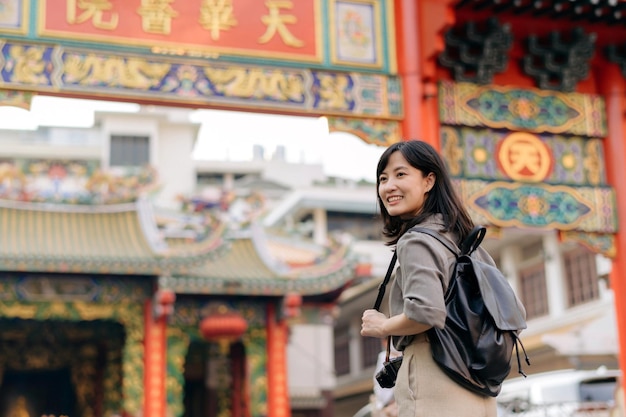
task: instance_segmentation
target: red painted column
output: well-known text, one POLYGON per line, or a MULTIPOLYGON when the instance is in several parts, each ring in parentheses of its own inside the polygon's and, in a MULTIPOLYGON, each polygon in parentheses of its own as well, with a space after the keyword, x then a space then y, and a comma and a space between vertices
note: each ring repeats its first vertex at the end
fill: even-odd
POLYGON ((618 330, 619 350, 619 361, 622 374, 626 376, 626 251, 626 230, 624 226, 626 222, 626 163, 626 106, 625 101, 626 83, 616 64, 604 65, 603 72, 599 78, 606 102, 608 126, 608 135, 605 148, 605 157, 609 182, 614 187, 616 194, 618 219, 620 227, 616 237, 617 255, 613 262, 613 266, 610 276, 610 285, 614 293, 615 309, 618 330))
POLYGON ((439 33, 444 25, 447 8, 446 2, 425 0, 418 0, 418 26, 421 30, 420 37, 420 59, 419 64, 422 71, 421 77, 422 89, 422 115, 423 125, 422 129, 423 139, 439 150, 440 146, 437 81, 436 67, 438 53, 444 49, 439 33))
POLYGON ((268 408, 267 413, 268 417, 290 417, 291 413, 289 401, 287 373, 287 356, 286 352, 287 342, 287 323, 283 320, 279 320, 276 306, 270 303, 267 308, 267 370, 268 392, 268 408))
POLYGON ((398 63, 398 72, 402 82, 403 91, 404 119, 402 123, 402 134, 405 139, 419 138, 440 149, 439 120, 437 89, 437 61, 439 53, 443 51, 445 46, 444 38, 445 30, 454 23, 455 18, 451 0, 395 0, 396 24, 396 39, 398 63))
POLYGON ((419 45, 419 39, 420 35, 417 23, 417 16, 418 0, 396 0, 394 5, 396 29, 396 45, 398 65, 398 74, 402 83, 404 118, 401 125, 403 139, 423 139, 422 101, 423 91, 421 80, 419 45))
POLYGON ((151 299, 146 302, 144 313, 145 320, 144 353, 144 417, 165 417, 166 413, 166 397, 165 388, 166 366, 166 316, 162 315, 154 318, 151 299))

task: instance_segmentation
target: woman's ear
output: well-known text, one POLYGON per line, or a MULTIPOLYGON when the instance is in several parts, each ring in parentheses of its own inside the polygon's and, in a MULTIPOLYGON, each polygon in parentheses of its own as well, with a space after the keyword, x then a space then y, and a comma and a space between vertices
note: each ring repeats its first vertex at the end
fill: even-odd
POLYGON ((436 181, 436 175, 432 172, 428 174, 426 178, 427 184, 427 189, 426 191, 428 192, 433 188, 436 181))

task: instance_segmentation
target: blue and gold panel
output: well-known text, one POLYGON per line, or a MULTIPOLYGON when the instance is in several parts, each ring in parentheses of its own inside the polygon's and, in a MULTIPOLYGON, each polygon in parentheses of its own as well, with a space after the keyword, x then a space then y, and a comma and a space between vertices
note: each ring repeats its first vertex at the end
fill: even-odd
POLYGON ((441 130, 442 144, 442 153, 453 176, 468 179, 511 181, 530 183, 564 184, 578 186, 605 186, 607 181, 604 163, 604 153, 601 139, 589 139, 578 136, 566 137, 561 135, 506 131, 480 128, 444 126, 441 130))
POLYGON ((439 86, 439 105, 441 122, 448 125, 481 126, 497 129, 504 129, 533 132, 565 133, 593 137, 604 137, 607 133, 604 99, 603 97, 576 93, 566 93, 535 89, 527 89, 490 85, 485 86, 468 83, 441 82, 439 86))
POLYGON ((316 115, 330 115, 399 120, 402 116, 399 78, 382 75, 348 72, 335 72, 293 68, 263 67, 258 65, 186 60, 159 56, 126 55, 34 43, 4 42, 0 39, 0 87, 16 89, 47 91, 90 97, 167 102, 215 106, 240 110, 248 109, 316 115))
POLYGON ((510 227, 605 233, 616 233, 618 224, 615 195, 614 190, 608 187, 585 187, 555 186, 543 184, 528 184, 496 181, 466 180, 455 180, 464 201, 468 204, 473 219, 478 223, 489 224, 499 227, 510 227))
POLYGON ((14 43, 7 43, 0 39, 0 87, 21 90, 26 90, 41 89, 46 90, 54 88, 53 76, 56 64, 53 63, 53 58, 54 48, 50 46, 38 44, 14 43))

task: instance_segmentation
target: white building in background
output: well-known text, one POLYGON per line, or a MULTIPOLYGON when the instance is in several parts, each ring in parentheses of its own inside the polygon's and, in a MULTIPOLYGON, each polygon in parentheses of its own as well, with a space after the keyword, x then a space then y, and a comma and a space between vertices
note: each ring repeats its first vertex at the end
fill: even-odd
MULTIPOLYGON (((324 322, 294 324, 288 349, 290 393, 294 415, 304 415, 309 410, 319 409, 334 402, 334 417, 350 417, 370 399, 376 358, 381 347, 380 341, 359 335, 361 311, 372 306, 392 252, 381 241, 374 185, 327 177, 321 164, 296 164, 285 161, 285 148, 267 149, 260 143, 254 147, 252 160, 239 162, 207 159, 199 161, 191 159, 200 125, 189 120, 190 110, 148 106, 135 113, 98 112, 91 128, 42 128, 32 131, 0 131, 0 160, 14 158, 74 160, 107 170, 126 171, 149 165, 157 169, 160 187, 150 193, 158 216, 176 216, 181 207, 181 200, 197 198, 200 203, 216 203, 227 194, 236 199, 255 193, 262 195, 266 210, 257 221, 274 236, 267 249, 282 260, 294 263, 308 262, 334 239, 349 240, 359 260, 356 277, 352 286, 337 294, 338 300, 318 300, 327 308, 324 322)), ((521 334, 532 364, 527 373, 566 368, 595 368, 602 365, 612 368, 617 366, 617 345, 612 292, 606 287, 611 263, 577 245, 560 243, 554 231, 530 233, 509 229, 489 232, 485 245, 525 303, 528 313, 528 329, 521 334)), ((246 207, 239 205, 230 215, 246 217, 246 207)), ((514 363, 512 377, 517 373, 514 363)))
MULTIPOLYGON (((260 144, 254 147, 252 161, 192 160, 201 124, 190 121, 191 110, 148 106, 135 113, 97 112, 92 127, 75 128, 61 127, 41 127, 35 130, 0 130, 0 163, 21 160, 31 170, 28 193, 54 193, 44 197, 59 202, 74 202, 86 197, 81 192, 87 186, 106 186, 102 184, 90 184, 99 171, 123 176, 130 174, 144 175, 145 166, 155 167, 159 188, 147 190, 155 215, 164 226, 161 230, 169 237, 184 237, 193 232, 186 227, 169 227, 171 219, 181 220, 190 216, 182 210, 184 204, 220 204, 225 198, 229 199, 227 215, 233 220, 245 222, 251 214, 247 198, 254 194, 262 196, 265 217, 258 222, 273 237, 265 242, 267 247, 258 249, 270 254, 281 262, 294 265, 311 264, 318 257, 325 257, 333 238, 348 242, 350 231, 361 231, 361 219, 370 220, 375 210, 375 197, 371 184, 363 188, 351 181, 329 182, 321 164, 295 164, 286 161, 284 148, 266 149, 260 144), (50 177, 48 169, 39 175, 35 168, 47 160, 46 167, 59 166, 58 173, 50 177), (49 183, 62 178, 56 189, 49 183), (352 217, 352 210, 356 213, 356 222, 352 217)), ((288 349, 289 388, 293 412, 319 415, 315 410, 332 410, 333 394, 336 384, 333 350, 333 325, 336 314, 335 303, 342 289, 311 302, 318 306, 322 320, 318 322, 304 318, 292 324, 288 349)), ((377 229, 373 224, 363 233, 374 233, 377 229)), ((369 264, 366 252, 361 258, 369 264)))

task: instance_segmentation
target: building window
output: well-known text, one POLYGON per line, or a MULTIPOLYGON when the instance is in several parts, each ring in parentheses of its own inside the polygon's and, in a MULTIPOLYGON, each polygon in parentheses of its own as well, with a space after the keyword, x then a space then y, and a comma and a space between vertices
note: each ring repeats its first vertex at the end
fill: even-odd
POLYGON ((345 327, 336 330, 334 337, 334 349, 335 371, 338 376, 345 375, 350 373, 350 333, 349 328, 345 327))
POLYGON ((362 357, 363 361, 362 365, 364 369, 376 365, 378 356, 382 349, 382 344, 380 338, 368 337, 362 337, 362 357))
POLYGON ((581 247, 564 255, 564 261, 566 285, 567 289, 568 303, 570 307, 585 303, 599 298, 599 292, 596 259, 595 255, 581 247))
POLYGON ((149 164, 150 158, 150 138, 147 136, 134 136, 112 135, 110 142, 110 166, 117 167, 141 167, 149 164))
POLYGON ((209 186, 209 185, 222 187, 224 183, 224 175, 220 173, 198 173, 196 176, 196 182, 198 186, 209 186))
POLYGON ((339 231, 348 233, 354 238, 358 240, 382 240, 382 221, 373 214, 365 213, 347 213, 332 211, 328 210, 327 215, 328 233, 339 231))
POLYGON ((549 313, 548 304, 548 300, 544 263, 540 263, 521 269, 519 274, 520 292, 521 299, 526 309, 527 317, 529 319, 546 315, 549 313))

